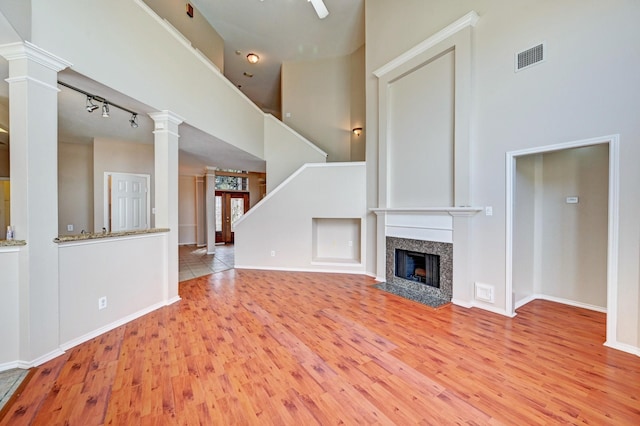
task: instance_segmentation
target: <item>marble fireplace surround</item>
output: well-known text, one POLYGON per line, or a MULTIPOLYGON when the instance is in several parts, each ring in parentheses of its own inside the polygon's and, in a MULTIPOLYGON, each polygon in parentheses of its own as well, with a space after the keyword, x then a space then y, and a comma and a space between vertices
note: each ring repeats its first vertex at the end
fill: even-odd
POLYGON ((386 282, 391 283, 447 301, 451 301, 452 297, 452 287, 453 255, 452 244, 443 242, 427 241, 386 236, 386 282), (396 276, 395 271, 395 254, 396 249, 400 249, 415 252, 437 255, 440 257, 439 268, 439 288, 432 287, 422 283, 409 280, 396 276))
MULTIPOLYGON (((471 306, 473 299, 473 284, 470 280, 468 271, 470 243, 470 219, 483 209, 476 207, 426 207, 424 208, 375 208, 370 210, 377 215, 377 228, 376 235, 377 257, 376 279, 381 282, 385 282, 390 278, 394 277, 393 269, 395 261, 393 254, 389 255, 388 242, 405 241, 402 245, 408 245, 412 250, 416 244, 428 247, 434 243, 446 243, 451 244, 451 264, 449 277, 450 281, 444 297, 441 295, 436 297, 446 298, 455 304, 467 307, 471 306)), ((441 257, 441 290, 444 286, 443 279, 443 266, 441 257)), ((401 280, 410 286, 416 287, 407 280, 401 280)), ((421 292, 430 293, 431 289, 426 288, 421 292)))

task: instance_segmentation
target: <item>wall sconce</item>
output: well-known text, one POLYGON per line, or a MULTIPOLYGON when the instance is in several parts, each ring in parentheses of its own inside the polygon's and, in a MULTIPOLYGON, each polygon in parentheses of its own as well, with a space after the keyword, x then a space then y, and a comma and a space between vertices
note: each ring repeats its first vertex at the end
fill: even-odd
POLYGON ((259 59, 260 59, 258 55, 254 53, 249 53, 246 57, 249 63, 254 64, 258 63, 259 59))
POLYGON ((355 136, 359 136, 361 135, 363 130, 362 127, 355 127, 357 128, 353 128, 352 131, 355 136))

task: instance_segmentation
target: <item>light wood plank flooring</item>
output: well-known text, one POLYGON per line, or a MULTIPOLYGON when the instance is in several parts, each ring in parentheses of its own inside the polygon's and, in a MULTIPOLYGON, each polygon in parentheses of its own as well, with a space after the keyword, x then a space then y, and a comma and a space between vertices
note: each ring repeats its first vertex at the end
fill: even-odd
POLYGON ((192 425, 435 424, 507 424, 511 425, 554 424, 640 425, 640 358, 604 347, 605 321, 604 314, 537 300, 521 308, 517 317, 511 319, 479 310, 449 306, 437 311, 370 287, 372 278, 349 275, 230 270, 180 283, 181 302, 157 311, 88 342, 41 366, 0 424, 5 425, 192 425))

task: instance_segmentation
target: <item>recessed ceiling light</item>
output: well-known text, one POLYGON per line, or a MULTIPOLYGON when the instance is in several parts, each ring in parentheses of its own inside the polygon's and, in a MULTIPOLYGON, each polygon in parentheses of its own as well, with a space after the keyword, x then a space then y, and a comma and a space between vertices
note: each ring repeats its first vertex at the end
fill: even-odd
POLYGON ((249 63, 254 64, 258 63, 258 62, 260 59, 258 55, 254 53, 249 53, 246 57, 249 63))

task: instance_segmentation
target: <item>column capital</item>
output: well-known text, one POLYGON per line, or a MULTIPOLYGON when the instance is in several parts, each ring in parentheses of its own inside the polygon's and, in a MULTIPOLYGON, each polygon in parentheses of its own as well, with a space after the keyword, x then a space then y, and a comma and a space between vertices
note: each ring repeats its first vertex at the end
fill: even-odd
POLYGON ((172 124, 179 125, 183 123, 184 119, 176 114, 172 112, 167 110, 162 111, 154 112, 147 114, 152 118, 156 124, 156 130, 165 130, 161 128, 158 128, 157 124, 160 123, 168 122, 172 124))
POLYGON ((71 63, 52 54, 27 41, 22 42, 12 43, 0 46, 0 55, 10 62, 14 60, 28 59, 37 63, 56 72, 60 71, 71 66, 71 63))

